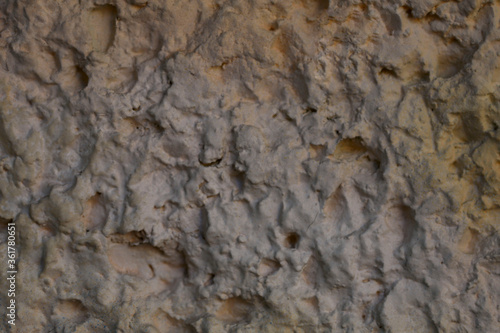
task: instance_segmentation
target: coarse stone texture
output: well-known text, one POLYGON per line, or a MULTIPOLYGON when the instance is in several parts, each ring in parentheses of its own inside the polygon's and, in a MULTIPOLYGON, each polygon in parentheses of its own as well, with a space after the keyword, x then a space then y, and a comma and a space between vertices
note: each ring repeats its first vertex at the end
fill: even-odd
POLYGON ((500 332, 500 1, 479 0, 92 0, 0 0, 0 216, 1 228, 0 303, 4 315, 7 302, 7 223, 16 222, 19 259, 16 292, 17 322, 10 328, 3 314, 0 331, 22 333, 197 332, 500 332))

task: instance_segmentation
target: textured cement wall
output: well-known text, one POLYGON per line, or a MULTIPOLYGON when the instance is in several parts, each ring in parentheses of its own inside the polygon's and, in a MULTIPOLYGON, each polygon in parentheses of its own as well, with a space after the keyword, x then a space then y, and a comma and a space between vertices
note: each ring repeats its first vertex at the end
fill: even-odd
POLYGON ((479 0, 444 1, 434 0, 94 0, 0 0, 0 253, 1 332, 74 332, 83 333, 118 332, 500 332, 500 2, 479 0), (17 240, 16 326, 6 323, 8 224, 15 223, 17 240))

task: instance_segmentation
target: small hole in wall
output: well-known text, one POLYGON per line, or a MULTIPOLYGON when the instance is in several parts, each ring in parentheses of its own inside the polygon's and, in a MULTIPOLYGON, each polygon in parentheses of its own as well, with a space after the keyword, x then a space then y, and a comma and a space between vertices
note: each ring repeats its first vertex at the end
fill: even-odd
POLYGON ((329 7, 330 0, 316 0, 317 4, 317 9, 321 11, 327 10, 329 7))
POLYGON ((298 248, 300 237, 297 233, 293 232, 291 233, 289 233, 285 239, 284 245, 288 248, 298 248))
POLYGON ((379 71, 379 75, 387 75, 396 78, 398 78, 398 74, 397 73, 394 69, 385 67, 384 67, 379 71))
POLYGON ((89 82, 89 78, 85 71, 80 67, 79 66, 75 66, 75 74, 76 80, 78 83, 79 90, 83 90, 84 88, 88 86, 89 82))
POLYGON ((279 24, 278 21, 274 21, 276 22, 271 23, 269 27, 269 31, 275 31, 279 28, 279 24))
POLYGON ((214 284, 214 280, 215 276, 214 274, 208 274, 208 275, 204 283, 205 288, 206 287, 214 284))
POLYGON ((408 6, 402 6, 402 8, 408 17, 413 17, 412 8, 408 6))

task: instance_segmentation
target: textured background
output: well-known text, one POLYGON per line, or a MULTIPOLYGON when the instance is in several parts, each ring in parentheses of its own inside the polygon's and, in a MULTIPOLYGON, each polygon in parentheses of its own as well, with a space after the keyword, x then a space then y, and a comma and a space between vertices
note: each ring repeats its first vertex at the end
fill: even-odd
MULTIPOLYGON (((19 274, 17 284, 18 321, 10 331, 3 315, 0 330, 15 332, 395 332, 497 332, 500 327, 500 7, 499 1, 388 0, 384 1, 330 0, 126 0, 105 1, 0 0, 0 251, 6 254, 6 224, 14 219, 18 227, 19 274)), ((0 306, 6 309, 6 269, 0 268, 0 306)))

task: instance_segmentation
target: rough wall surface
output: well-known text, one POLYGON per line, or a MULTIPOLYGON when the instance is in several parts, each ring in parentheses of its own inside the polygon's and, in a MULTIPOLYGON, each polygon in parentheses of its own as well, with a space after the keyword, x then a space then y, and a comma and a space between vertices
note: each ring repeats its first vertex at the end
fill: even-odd
MULTIPOLYGON (((10 328, 3 316, 1 332, 499 332, 500 324, 500 5, 499 1, 384 0, 98 0, 92 1, 0 0, 0 181, 1 253, 7 253, 7 223, 16 222, 18 237, 17 323, 10 328)), ((6 269, 0 267, 1 307, 5 309, 6 269)))

